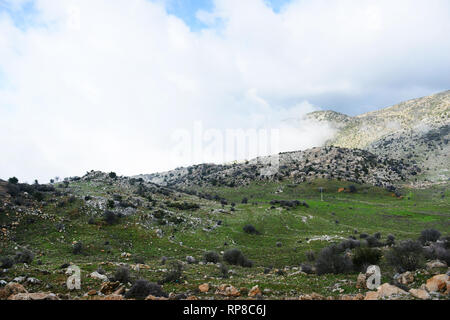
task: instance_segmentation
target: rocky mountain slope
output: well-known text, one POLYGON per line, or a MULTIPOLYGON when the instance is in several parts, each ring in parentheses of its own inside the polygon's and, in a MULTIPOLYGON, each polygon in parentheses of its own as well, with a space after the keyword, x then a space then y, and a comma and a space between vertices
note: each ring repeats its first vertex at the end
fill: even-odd
POLYGON ((179 168, 166 172, 137 176, 145 180, 165 186, 185 187, 200 186, 227 186, 231 187, 247 185, 256 180, 263 181, 275 181, 290 178, 295 184, 316 179, 343 180, 363 184, 370 184, 391 189, 396 182, 403 181, 418 174, 420 170, 417 166, 400 160, 393 160, 384 156, 374 154, 364 150, 333 147, 321 147, 302 151, 282 153, 278 155, 269 157, 260 157, 244 163, 226 165, 204 164, 183 168, 179 168))
POLYGON ((320 122, 326 122, 337 129, 337 134, 326 144, 346 148, 358 148, 367 150, 375 154, 416 164, 423 170, 425 177, 431 181, 446 181, 449 176, 450 163, 447 156, 450 151, 448 142, 450 138, 450 90, 430 96, 411 100, 387 108, 353 117, 345 115, 332 111, 321 111, 308 114, 306 117, 320 122))
POLYGON ((165 186, 188 188, 195 186, 232 186, 246 185, 255 180, 269 180, 273 181, 290 178, 297 183, 317 179, 344 180, 357 183, 364 183, 391 188, 399 182, 407 182, 417 186, 421 186, 435 182, 445 182, 449 180, 450 164, 448 157, 450 150, 449 142, 450 136, 450 90, 431 96, 407 101, 391 107, 353 117, 333 111, 321 111, 308 114, 305 118, 320 122, 326 122, 338 131, 334 137, 326 143, 326 147, 319 147, 303 151, 283 153, 269 157, 261 157, 242 163, 224 165, 210 164, 202 164, 161 173, 147 174, 136 176, 147 181, 165 186))

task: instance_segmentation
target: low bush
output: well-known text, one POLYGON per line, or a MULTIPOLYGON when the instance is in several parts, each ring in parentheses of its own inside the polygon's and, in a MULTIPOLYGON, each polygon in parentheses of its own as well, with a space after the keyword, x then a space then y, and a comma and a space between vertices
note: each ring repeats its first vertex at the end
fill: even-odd
POLYGON ((161 284, 168 283, 175 283, 179 282, 182 276, 183 265, 178 261, 176 262, 171 263, 171 268, 159 283, 161 284))
POLYGON ((391 234, 387 236, 386 240, 386 244, 387 246, 391 246, 395 245, 395 236, 394 236, 391 234))
POLYGON ((249 234, 258 235, 261 233, 259 232, 258 232, 254 226, 249 224, 250 225, 245 225, 243 228, 244 232, 249 234))
POLYGON ((23 251, 17 252, 14 258, 15 263, 24 263, 31 264, 34 258, 34 254, 29 250, 28 249, 24 249, 23 251))
POLYGON ((309 264, 301 264, 301 271, 306 273, 307 274, 313 274, 314 272, 312 266, 309 264))
POLYGON ((1 258, 0 259, 0 268, 4 269, 8 269, 14 266, 14 260, 12 258, 8 257, 3 257, 1 258))
POLYGON ((426 229, 421 232, 421 237, 420 235, 419 239, 422 244, 424 244, 427 242, 435 242, 441 237, 441 233, 437 230, 433 229, 426 229))
POLYGON ((353 265, 351 259, 347 256, 343 254, 336 245, 332 245, 321 250, 316 260, 316 271, 318 275, 327 274, 335 274, 348 273, 352 271, 353 265))
POLYGON ((247 267, 249 268, 253 266, 253 262, 247 259, 240 250, 236 249, 230 249, 226 251, 225 252, 223 256, 224 261, 232 265, 239 265, 243 267, 247 267))
POLYGON ((103 218, 106 223, 106 224, 111 225, 117 224, 118 223, 120 219, 120 215, 117 214, 111 211, 105 211, 103 215, 103 218))
POLYGON ((411 240, 407 240, 401 242, 393 247, 387 252, 386 257, 388 264, 392 266, 396 271, 402 273, 406 271, 413 271, 417 269, 422 267, 424 263, 424 251, 420 242, 411 240))
POLYGON ((131 280, 130 271, 128 267, 124 266, 121 266, 117 268, 113 276, 114 281, 118 281, 123 284, 127 284, 127 283, 131 282, 131 280))
POLYGON ((76 255, 81 254, 82 254, 83 250, 83 246, 82 242, 77 242, 73 244, 72 249, 72 253, 76 255))
POLYGON ((204 253, 203 257, 203 261, 206 263, 218 263, 220 261, 220 257, 219 254, 213 251, 209 251, 205 253, 204 253))
POLYGON ((128 299, 144 299, 150 295, 157 297, 168 297, 167 293, 163 291, 161 286, 155 283, 152 283, 146 280, 141 279, 134 282, 133 286, 126 292, 125 297, 128 299))
POLYGON ((382 256, 381 250, 367 247, 359 247, 361 248, 356 248, 353 254, 352 258, 352 262, 354 266, 355 270, 360 271, 366 270, 369 265, 377 265, 379 262, 382 256))

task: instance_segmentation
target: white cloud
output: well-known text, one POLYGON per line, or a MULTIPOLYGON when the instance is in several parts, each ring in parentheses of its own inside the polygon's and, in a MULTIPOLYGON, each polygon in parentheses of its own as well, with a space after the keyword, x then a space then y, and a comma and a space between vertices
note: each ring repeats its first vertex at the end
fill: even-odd
MULTIPOLYGON (((275 13, 260 0, 216 0, 214 12, 197 15, 211 27, 194 33, 181 20, 165 12, 164 1, 151 2, 144 0, 68 0, 64 1, 36 0, 37 13, 29 28, 17 28, 8 13, 0 14, 0 74, 4 75, 0 87, 0 177, 5 178, 14 175, 30 181, 36 177, 44 180, 54 176, 80 175, 91 169, 114 170, 122 174, 134 174, 168 169, 177 164, 169 161, 172 146, 171 133, 178 128, 192 128, 194 121, 200 121, 212 129, 278 127, 287 132, 283 148, 290 150, 320 144, 330 132, 309 123, 287 123, 282 120, 316 109, 304 101, 305 97, 318 97, 322 95, 363 95, 379 91, 384 95, 441 89, 449 83, 450 65, 448 57, 450 43, 446 40, 450 31, 449 4, 447 0, 349 1, 299 0, 285 6, 279 15, 275 13)), ((25 2, 10 1, 16 11, 25 2)))

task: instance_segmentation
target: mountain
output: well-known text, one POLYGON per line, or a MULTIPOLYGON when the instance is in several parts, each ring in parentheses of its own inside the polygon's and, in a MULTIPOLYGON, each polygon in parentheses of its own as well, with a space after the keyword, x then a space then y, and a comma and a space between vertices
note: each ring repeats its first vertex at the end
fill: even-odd
POLYGON ((319 147, 301 151, 281 153, 278 155, 266 157, 260 157, 244 163, 224 165, 208 164, 197 165, 186 168, 179 168, 167 172, 136 176, 150 182, 164 186, 191 189, 192 187, 221 186, 235 187, 248 185, 255 181, 279 181, 287 179, 292 180, 295 184, 318 179, 341 180, 362 184, 369 184, 387 188, 391 188, 398 182, 405 181, 417 175, 421 171, 418 167, 409 163, 374 154, 365 150, 334 147, 319 147))
POLYGON ((325 122, 337 130, 335 136, 326 143, 326 145, 347 148, 358 148, 366 150, 378 155, 408 162, 419 166, 423 171, 423 177, 432 182, 448 180, 450 165, 448 159, 450 148, 448 142, 450 138, 450 90, 433 95, 411 100, 380 110, 352 117, 332 111, 320 111, 307 114, 306 118, 314 121, 325 122))

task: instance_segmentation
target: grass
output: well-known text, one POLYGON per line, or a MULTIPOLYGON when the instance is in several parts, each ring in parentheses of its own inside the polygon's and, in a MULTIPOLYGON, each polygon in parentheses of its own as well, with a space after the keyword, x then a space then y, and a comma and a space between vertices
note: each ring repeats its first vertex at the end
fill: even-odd
MULTIPOLYGON (((132 258, 121 257, 124 252, 143 257, 149 268, 131 274, 136 278, 141 277, 151 281, 159 281, 163 276, 165 267, 160 264, 161 257, 166 256, 170 260, 184 260, 189 254, 201 262, 204 252, 212 250, 219 253, 231 248, 239 248, 256 266, 250 269, 234 266, 228 266, 237 273, 228 279, 221 279, 219 269, 214 265, 189 265, 185 267, 183 280, 179 283, 164 285, 164 292, 178 292, 195 291, 199 284, 206 282, 213 284, 230 283, 237 287, 250 288, 257 283, 263 289, 270 289, 273 299, 314 292, 333 296, 344 293, 358 293, 355 285, 357 274, 345 275, 325 275, 321 276, 300 274, 281 276, 263 273, 264 267, 291 268, 286 274, 293 273, 292 269, 307 261, 305 252, 312 250, 316 252, 331 243, 327 241, 310 241, 316 237, 327 235, 338 238, 347 238, 351 235, 382 233, 383 241, 389 233, 395 235, 397 240, 419 237, 421 230, 428 228, 438 229, 444 236, 450 234, 450 195, 446 185, 423 190, 402 189, 403 198, 398 198, 383 189, 364 185, 356 185, 357 193, 338 192, 339 188, 350 186, 346 181, 317 181, 295 185, 291 181, 263 183, 256 182, 248 186, 235 188, 217 187, 206 190, 197 190, 220 196, 237 204, 233 213, 230 205, 225 206, 225 213, 217 210, 223 208, 220 203, 180 194, 177 200, 200 203, 200 210, 173 210, 191 222, 176 226, 160 225, 141 219, 152 210, 141 206, 135 215, 123 218, 119 224, 110 226, 100 223, 101 210, 86 206, 82 199, 87 195, 109 198, 116 192, 126 196, 133 196, 130 191, 115 184, 102 184, 79 181, 70 183, 70 192, 78 196, 78 200, 60 207, 54 202, 49 201, 40 209, 42 213, 34 215, 34 223, 25 223, 25 217, 14 211, 2 217, 3 223, 19 221, 14 233, 14 241, 0 241, 0 255, 14 254, 16 246, 28 245, 36 255, 33 265, 27 269, 22 265, 17 265, 9 271, 8 277, 23 275, 34 276, 42 280, 44 284, 36 286, 36 290, 45 290, 46 284, 52 284, 52 292, 68 293, 65 284, 67 277, 59 267, 64 263, 74 263, 82 269, 83 291, 100 288, 100 281, 85 277, 100 266, 111 274, 119 263, 133 264, 132 258), (272 208, 270 200, 305 200, 309 208, 302 206, 288 210, 280 207, 272 208), (72 255, 72 244, 81 240, 85 249, 81 255, 72 255), (262 234, 253 236, 241 230, 246 224, 252 224, 262 234), (342 283, 343 292, 333 291, 335 283, 342 283), (60 232, 55 226, 59 223, 64 224, 65 230, 60 232), (96 217, 96 224, 87 224, 90 216, 96 217), (160 229, 165 233, 161 239, 157 236, 156 229, 160 229), (209 231, 208 227, 214 226, 220 219, 221 225, 209 231), (243 197, 248 197, 248 204, 240 204, 243 197), (323 187, 323 202, 319 189, 323 187)), ((159 203, 172 199, 168 196, 153 195, 159 203)), ((387 282, 392 271, 388 269, 384 275, 387 282)), ((68 200, 64 196, 58 200, 68 200)))

